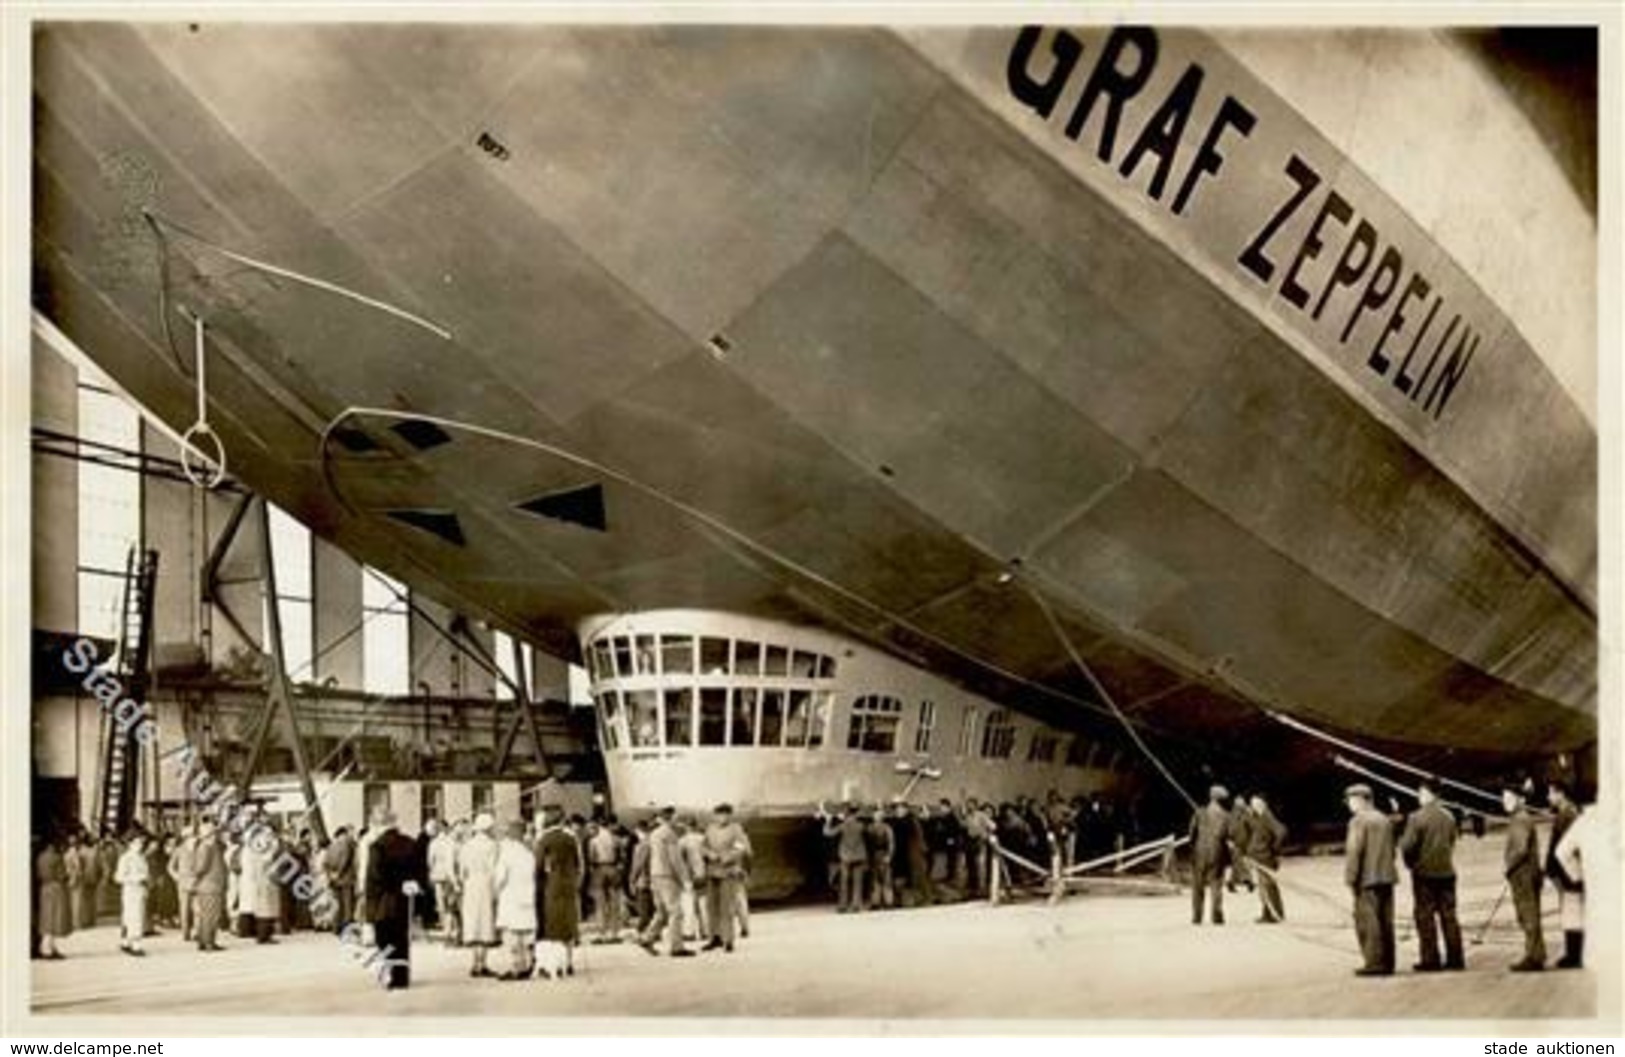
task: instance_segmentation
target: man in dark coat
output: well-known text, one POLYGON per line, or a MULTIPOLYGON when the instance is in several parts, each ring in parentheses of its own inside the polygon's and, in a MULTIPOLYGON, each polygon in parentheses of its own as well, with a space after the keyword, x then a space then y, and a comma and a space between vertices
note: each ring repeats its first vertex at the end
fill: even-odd
MULTIPOLYGON (((431 819, 425 822, 418 835, 413 839, 418 860, 417 867, 419 875, 426 879, 428 875, 429 847, 439 832, 439 824, 437 820, 431 819)), ((438 926, 438 908, 434 896, 434 886, 426 884, 415 900, 415 911, 425 931, 434 931, 438 926)))
POLYGON ((1522 784, 1508 781, 1503 788, 1503 805, 1509 818, 1504 855, 1504 874, 1511 893, 1518 923, 1526 936, 1524 957, 1510 967, 1513 972, 1542 971, 1545 966, 1546 953, 1541 924, 1540 898, 1543 866, 1533 821, 1526 808, 1522 784))
POLYGON ((411 898, 426 886, 415 842, 398 831, 394 814, 384 811, 378 821, 380 833, 369 851, 365 893, 374 928, 375 942, 388 962, 387 990, 405 989, 410 983, 410 930, 411 898))
POLYGON ((1393 974, 1395 966, 1395 935, 1393 913, 1393 891, 1397 878, 1393 827, 1388 817, 1375 809, 1371 787, 1362 783, 1349 786, 1344 793, 1350 814, 1345 847, 1345 880, 1353 893, 1355 925, 1364 963, 1355 973, 1359 976, 1384 976, 1393 974))
POLYGON ((1584 931, 1571 926, 1581 916, 1575 913, 1571 905, 1583 899, 1583 884, 1570 878, 1561 866, 1557 852, 1559 843, 1579 815, 1579 809, 1570 797, 1567 785, 1561 779, 1548 782, 1548 802, 1553 812, 1554 821, 1544 862, 1544 874, 1551 880, 1558 894, 1560 919, 1564 929, 1564 954, 1552 967, 1562 969, 1581 968, 1584 931))
POLYGON ((1456 876, 1453 863, 1453 852, 1457 837, 1455 818, 1438 802, 1436 786, 1431 780, 1423 779, 1418 790, 1419 808, 1408 816, 1398 847, 1412 878, 1414 913, 1421 957, 1415 967, 1418 972, 1465 969, 1464 955, 1456 907, 1456 876), (1438 946, 1439 933, 1443 936, 1445 955, 1441 964, 1438 946))
POLYGON ((1260 923, 1277 923, 1284 920, 1284 906, 1274 873, 1279 867, 1281 850, 1286 836, 1286 827, 1273 815, 1262 795, 1254 794, 1251 799, 1249 830, 1245 853, 1252 864, 1260 897, 1260 923))
POLYGON ((925 815, 927 808, 923 806, 911 808, 907 805, 899 804, 898 815, 903 836, 902 845, 910 894, 915 905, 931 905, 937 902, 937 895, 931 869, 930 848, 927 833, 925 815))
POLYGON ((194 934, 198 948, 201 952, 216 952, 224 949, 217 943, 217 934, 225 918, 225 904, 228 882, 228 874, 224 850, 219 841, 215 824, 206 819, 200 823, 192 857, 194 912, 194 934))
POLYGON ((1208 804, 1196 810, 1190 823, 1189 834, 1192 847, 1192 924, 1202 925, 1204 893, 1211 890, 1211 922, 1223 925, 1223 879, 1228 860, 1229 818, 1224 806, 1229 792, 1220 784, 1210 787, 1208 804))

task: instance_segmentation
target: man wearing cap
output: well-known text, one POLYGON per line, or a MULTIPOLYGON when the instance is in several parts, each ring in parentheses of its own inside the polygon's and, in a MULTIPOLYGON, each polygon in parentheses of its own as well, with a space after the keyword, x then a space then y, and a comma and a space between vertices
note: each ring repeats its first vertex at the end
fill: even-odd
POLYGON ((1519 782, 1510 781, 1503 784, 1503 806, 1509 818, 1504 855, 1504 874, 1512 896, 1517 920, 1525 935, 1524 957, 1509 968, 1515 972, 1541 971, 1545 968, 1546 952, 1541 926, 1540 893, 1542 882, 1542 865, 1534 823, 1526 808, 1524 790, 1519 782))
POLYGON ((728 952, 733 952, 737 925, 738 887, 743 883, 745 858, 750 854, 751 846, 745 831, 734 818, 731 805, 724 803, 714 809, 712 823, 705 829, 703 846, 710 936, 704 950, 721 948, 728 952))
POLYGON ((490 813, 482 812, 475 817, 472 834, 458 847, 456 855, 456 872, 460 893, 460 918, 462 942, 472 949, 471 977, 488 977, 493 975, 487 966, 487 950, 497 944, 495 916, 495 879, 500 850, 491 833, 494 827, 494 818, 490 813))
POLYGON ((1418 789, 1419 808, 1408 816, 1398 847, 1412 877, 1414 912, 1420 956, 1414 968, 1419 972, 1465 969, 1464 955, 1456 907, 1456 876, 1453 863, 1453 852, 1457 838, 1455 818, 1438 802, 1436 786, 1431 779, 1422 779, 1418 789), (1441 932, 1446 954, 1440 962, 1438 940, 1441 932))
POLYGON ((1387 816, 1374 809, 1372 788, 1362 783, 1349 786, 1344 793, 1351 816, 1347 829, 1345 879, 1354 896, 1355 929, 1365 964, 1355 971, 1357 976, 1383 976, 1393 974, 1395 966, 1395 934, 1393 914, 1393 890, 1397 880, 1393 827, 1387 816))
POLYGON ((422 871, 416 842, 398 831, 394 814, 386 809, 377 816, 378 836, 369 851, 365 895, 374 928, 375 944, 389 960, 386 990, 402 990, 410 985, 410 919, 413 898, 419 894, 427 883, 422 871))
POLYGON ((1189 834, 1192 850, 1192 910, 1193 924, 1202 925, 1205 892, 1211 892, 1211 920, 1213 924, 1223 924, 1223 880, 1227 862, 1230 818, 1223 805, 1229 793, 1221 784, 1210 787, 1208 804, 1196 810, 1191 819, 1189 834))

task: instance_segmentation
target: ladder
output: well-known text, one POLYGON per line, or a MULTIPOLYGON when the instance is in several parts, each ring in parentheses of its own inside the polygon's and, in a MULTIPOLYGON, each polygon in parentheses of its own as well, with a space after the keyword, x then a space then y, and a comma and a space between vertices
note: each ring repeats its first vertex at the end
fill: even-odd
MULTIPOLYGON (((126 699, 146 715, 146 695, 150 685, 150 661, 152 646, 152 612, 158 560, 157 550, 132 547, 127 556, 121 612, 120 641, 111 667, 123 691, 120 704, 126 699)), ((134 820, 140 745, 134 736, 138 723, 121 726, 114 717, 118 707, 107 709, 102 720, 102 754, 97 829, 102 836, 121 836, 134 820)))

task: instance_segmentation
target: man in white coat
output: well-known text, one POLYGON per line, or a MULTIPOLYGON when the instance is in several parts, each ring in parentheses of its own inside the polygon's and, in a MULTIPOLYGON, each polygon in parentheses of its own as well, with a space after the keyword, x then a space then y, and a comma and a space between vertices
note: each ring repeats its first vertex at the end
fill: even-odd
POLYGON ((122 936, 120 947, 126 954, 141 956, 145 954, 140 944, 145 930, 149 879, 149 868, 145 853, 146 840, 143 834, 138 832, 133 835, 117 863, 114 880, 121 890, 121 914, 122 936))
POLYGON ((497 842, 490 836, 495 822, 490 814, 482 812, 476 817, 471 835, 457 849, 456 868, 460 891, 460 910, 462 942, 472 949, 471 977, 488 977, 493 975, 487 967, 487 951, 498 942, 495 920, 496 895, 494 886, 499 852, 497 842))
POLYGON ((239 888, 239 914, 253 919, 255 941, 259 944, 275 944, 274 932, 281 913, 281 891, 273 876, 273 865, 280 849, 279 841, 268 825, 254 823, 247 828, 241 852, 241 874, 239 888))
POLYGON ((511 968, 498 977, 503 980, 529 979, 534 969, 533 947, 537 925, 535 881, 536 861, 534 854, 524 839, 525 829, 523 821, 515 820, 508 824, 507 836, 499 845, 494 881, 496 900, 496 923, 509 950, 511 968))

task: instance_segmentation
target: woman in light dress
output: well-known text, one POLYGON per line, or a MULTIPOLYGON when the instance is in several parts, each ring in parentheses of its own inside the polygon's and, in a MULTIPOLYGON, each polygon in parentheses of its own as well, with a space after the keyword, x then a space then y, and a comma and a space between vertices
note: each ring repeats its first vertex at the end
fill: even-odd
POLYGON ((525 827, 522 821, 509 822, 506 838, 500 843, 494 879, 496 898, 496 925, 501 931, 510 955, 510 970, 499 975, 501 980, 518 980, 530 978, 534 969, 533 947, 537 925, 536 886, 536 857, 524 839, 525 827))
POLYGON ((56 949, 56 941, 71 934, 73 927, 71 905, 71 888, 65 855, 76 855, 72 849, 64 854, 62 842, 54 837, 41 850, 36 860, 38 930, 40 934, 40 957, 51 960, 59 960, 64 956, 56 949))
POLYGON ((141 942, 146 926, 148 884, 150 879, 148 861, 145 854, 145 837, 137 831, 131 838, 125 850, 118 860, 113 879, 121 890, 121 910, 122 938, 120 947, 125 953, 136 956, 144 955, 141 942))
POLYGON ((494 823, 491 814, 481 812, 474 821, 472 835, 458 847, 456 855, 456 871, 461 891, 460 912, 463 942, 471 948, 473 961, 470 973, 471 977, 488 977, 494 975, 486 966, 488 949, 497 944, 495 909, 496 902, 495 881, 499 850, 491 835, 494 823))

